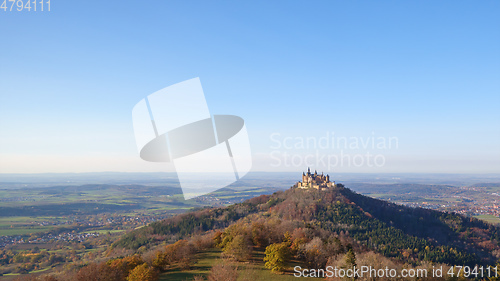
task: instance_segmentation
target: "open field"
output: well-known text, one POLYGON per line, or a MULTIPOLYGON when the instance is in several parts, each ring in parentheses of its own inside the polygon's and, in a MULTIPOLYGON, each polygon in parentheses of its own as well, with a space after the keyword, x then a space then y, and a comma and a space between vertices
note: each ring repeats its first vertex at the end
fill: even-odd
POLYGON ((184 200, 180 188, 163 186, 117 185, 86 185, 82 186, 60 186, 41 188, 25 188, 0 190, 0 236, 28 235, 49 231, 63 227, 86 226, 78 233, 93 232, 105 234, 109 231, 113 233, 141 226, 145 224, 196 208, 207 206, 221 206, 239 202, 258 195, 272 193, 275 189, 256 187, 246 187, 234 189, 221 189, 209 195, 190 200, 184 200))

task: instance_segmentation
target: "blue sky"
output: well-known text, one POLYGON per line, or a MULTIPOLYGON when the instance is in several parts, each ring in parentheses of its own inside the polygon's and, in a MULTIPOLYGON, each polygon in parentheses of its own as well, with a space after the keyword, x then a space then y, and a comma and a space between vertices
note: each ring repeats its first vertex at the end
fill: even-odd
POLYGON ((254 160, 253 171, 300 171, 311 165, 328 172, 410 172, 461 173, 499 173, 500 166, 500 1, 153 1, 143 2, 83 1, 52 1, 50 12, 0 12, 1 39, 0 50, 0 173, 131 171, 174 171, 173 165, 143 162, 136 150, 131 118, 132 107, 144 97, 164 87, 199 76, 212 114, 234 114, 244 118, 248 129, 254 160), (397 146, 389 149, 317 147, 300 147, 297 143, 308 138, 318 139, 332 135, 352 141, 397 138, 397 146), (307 161, 322 155, 361 159, 367 152, 379 156, 379 166, 359 165, 326 165, 320 161, 307 161), (293 144, 293 148, 278 147, 277 142, 293 144), (285 164, 286 155, 295 159, 295 163, 285 164))

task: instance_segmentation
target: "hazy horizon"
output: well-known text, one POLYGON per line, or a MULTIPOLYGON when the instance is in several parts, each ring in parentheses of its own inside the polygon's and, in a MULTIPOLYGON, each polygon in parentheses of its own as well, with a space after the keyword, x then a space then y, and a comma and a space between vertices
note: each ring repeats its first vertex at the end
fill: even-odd
MULTIPOLYGON (((49 173, 27 174, 10 174, 0 173, 0 189, 37 188, 71 185, 72 186, 89 185, 137 185, 160 186, 169 186, 180 187, 176 173, 161 173, 155 172, 151 173, 147 172, 143 173, 111 172, 96 172, 94 173, 49 173)), ((468 186, 476 184, 489 183, 500 183, 500 174, 465 174, 421 173, 330 173, 331 180, 348 185, 352 183, 395 184, 401 183, 418 184, 440 184, 460 186, 468 186)), ((226 187, 253 186, 263 186, 284 188, 288 188, 301 179, 302 170, 298 172, 251 172, 241 179, 226 187)))
POLYGON ((132 109, 141 99, 163 88, 199 76, 211 115, 232 114, 244 118, 252 151, 254 171, 295 171, 309 165, 328 172, 381 173, 409 172, 426 173, 495 173, 500 171, 500 100, 498 36, 500 1, 465 2, 443 1, 435 2, 379 1, 362 3, 339 1, 308 2, 268 1, 235 2, 177 1, 157 2, 153 10, 147 5, 122 5, 118 10, 113 2, 88 1, 84 2, 62 1, 53 4, 50 12, 4 12, 0 18, 4 31, 0 55, 0 173, 24 173, 117 171, 124 172, 175 172, 175 167, 169 163, 150 163, 139 158, 132 125, 132 109))

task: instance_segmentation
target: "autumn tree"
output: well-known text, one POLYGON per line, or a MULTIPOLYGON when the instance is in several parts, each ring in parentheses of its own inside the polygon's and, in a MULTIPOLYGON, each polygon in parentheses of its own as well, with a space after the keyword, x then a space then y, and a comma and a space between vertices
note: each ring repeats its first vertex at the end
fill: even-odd
POLYGON ((287 262, 290 257, 290 251, 289 246, 287 242, 278 243, 272 244, 266 247, 264 260, 265 262, 265 267, 275 272, 281 272, 285 270, 287 262))
POLYGON ((144 263, 134 268, 127 277, 126 281, 153 281, 158 280, 158 274, 156 270, 152 267, 151 267, 146 263, 144 263))
POLYGON ((121 270, 112 267, 103 261, 102 263, 93 263, 88 265, 84 267, 79 270, 73 280, 80 281, 90 281, 88 280, 97 281, 120 281, 124 279, 123 273, 121 270))
POLYGON ((237 268, 230 264, 226 263, 216 263, 212 268, 208 277, 208 281, 236 281, 238 277, 238 273, 237 268))
POLYGON ((155 252, 154 257, 151 262, 152 266, 160 270, 164 270, 164 269, 167 264, 167 258, 165 252, 161 251, 156 251, 156 254, 155 252))
POLYGON ((121 272, 124 277, 128 276, 129 274, 134 268, 143 263, 143 261, 141 257, 137 255, 132 255, 134 256, 130 256, 120 259, 118 259, 112 260, 108 262, 109 266, 113 269, 121 272))
POLYGON ((251 256, 251 248, 250 244, 248 240, 245 236, 241 235, 237 235, 237 236, 233 238, 233 240, 227 243, 223 250, 225 255, 226 255, 239 261, 244 261, 248 260, 251 256))
POLYGON ((251 235, 253 244, 258 247, 265 247, 268 245, 266 229, 264 223, 260 222, 253 222, 251 228, 251 235))
POLYGON ((190 264, 192 255, 195 251, 194 246, 186 240, 180 240, 175 243, 166 246, 164 251, 159 250, 155 253, 151 263, 154 267, 160 270, 164 270, 170 266, 176 265, 182 268, 188 268, 190 264))

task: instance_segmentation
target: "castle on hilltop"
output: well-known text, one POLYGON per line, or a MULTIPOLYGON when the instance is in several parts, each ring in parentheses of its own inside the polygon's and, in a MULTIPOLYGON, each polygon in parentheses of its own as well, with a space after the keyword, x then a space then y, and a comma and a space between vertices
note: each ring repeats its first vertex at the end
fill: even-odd
POLYGON ((322 172, 320 176, 316 170, 313 175, 310 171, 310 168, 308 168, 307 174, 303 173, 302 177, 302 181, 297 182, 292 188, 298 188, 307 189, 312 188, 320 190, 323 190, 328 188, 335 187, 335 181, 331 182, 329 178, 329 175, 324 176, 322 172))

